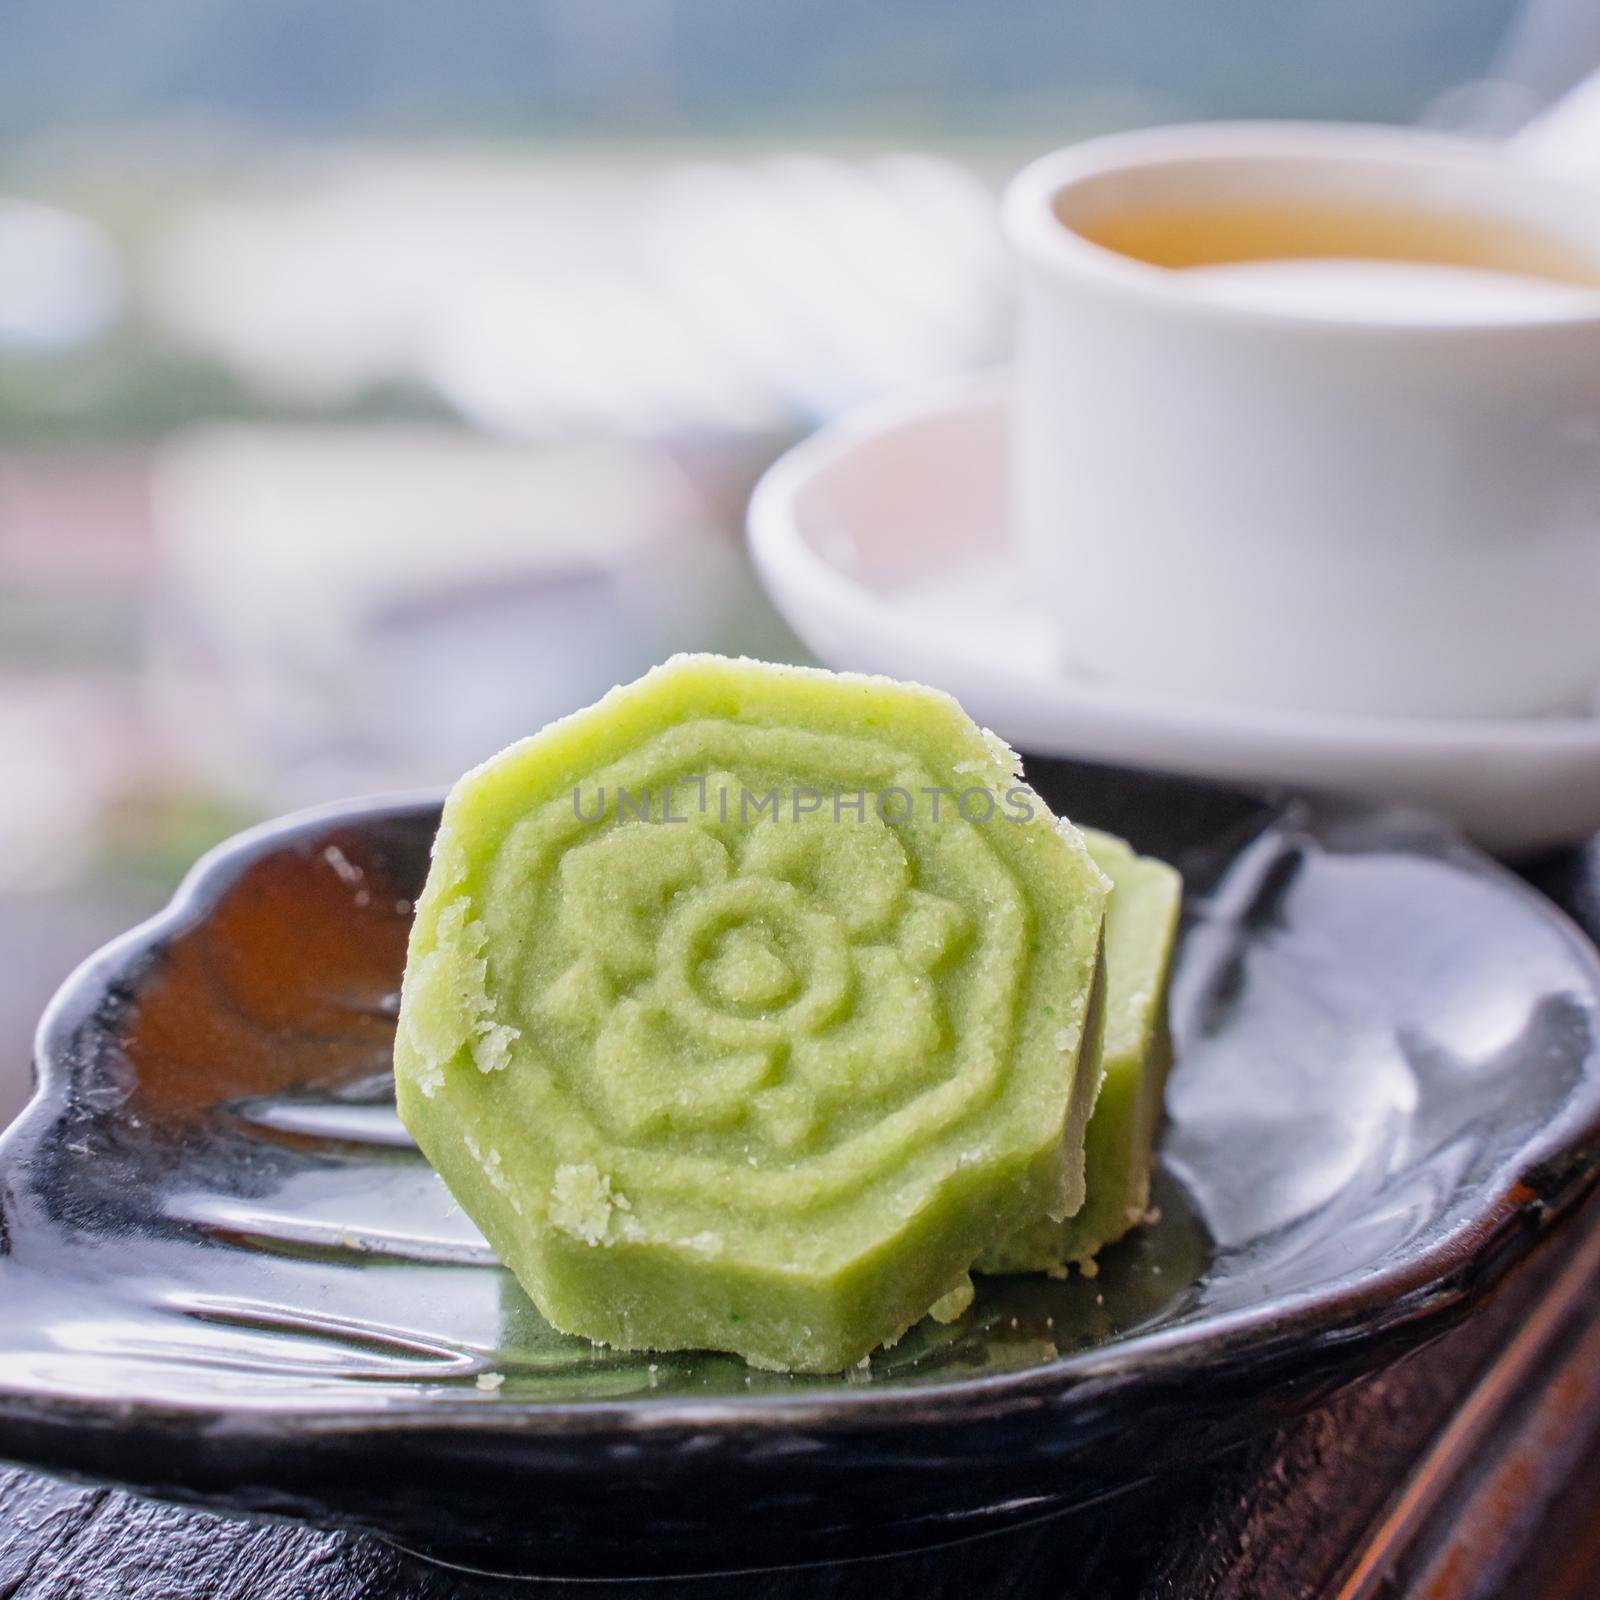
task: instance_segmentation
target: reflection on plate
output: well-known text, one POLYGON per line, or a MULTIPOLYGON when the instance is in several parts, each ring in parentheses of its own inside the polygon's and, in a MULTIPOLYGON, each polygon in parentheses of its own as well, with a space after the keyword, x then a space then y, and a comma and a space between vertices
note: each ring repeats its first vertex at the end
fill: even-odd
POLYGON ((543 1323, 411 1146, 393 1111, 387 1067, 411 899, 421 885, 438 808, 431 802, 352 805, 261 829, 207 858, 165 914, 84 966, 41 1027, 39 1095, 0 1149, 0 1454, 104 1475, 184 1498, 376 1527, 411 1545, 491 1568, 559 1573, 680 1571, 791 1562, 927 1544, 1037 1516, 1226 1445, 1406 1347, 1458 1313, 1590 1184, 1600 1101, 1600 974, 1584 942, 1530 892, 1431 824, 1400 813, 1312 804, 1086 765, 1034 761, 1029 772, 1054 805, 1180 864, 1189 896, 1172 1002, 1179 1063, 1171 1082, 1156 1224, 1107 1253, 1098 1278, 988 1280, 971 1312, 949 1328, 927 1324, 843 1379, 757 1374, 730 1357, 617 1354, 556 1334, 543 1323))

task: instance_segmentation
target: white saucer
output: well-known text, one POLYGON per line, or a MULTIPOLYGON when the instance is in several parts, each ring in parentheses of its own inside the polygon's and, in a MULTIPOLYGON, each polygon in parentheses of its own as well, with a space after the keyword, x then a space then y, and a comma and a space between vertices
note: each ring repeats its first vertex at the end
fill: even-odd
POLYGON ((1509 853, 1566 842, 1600 830, 1600 719, 1580 717, 1515 720, 1417 720, 1286 712, 1192 702, 1103 686, 1060 665, 1049 623, 1032 604, 1007 530, 1007 380, 1000 374, 868 410, 830 426, 786 454, 762 479, 750 504, 750 538, 756 565, 775 603, 808 646, 831 665, 921 681, 952 692, 973 716, 1024 751, 1104 760, 1202 775, 1361 792, 1416 802, 1444 812, 1481 843, 1509 853))

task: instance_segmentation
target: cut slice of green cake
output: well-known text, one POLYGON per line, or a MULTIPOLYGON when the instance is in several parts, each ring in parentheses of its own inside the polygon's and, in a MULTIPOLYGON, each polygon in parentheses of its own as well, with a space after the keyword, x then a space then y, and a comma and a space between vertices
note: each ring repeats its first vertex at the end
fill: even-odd
POLYGON ((1147 1212, 1154 1143, 1171 1052, 1165 999, 1181 901, 1181 878, 1167 863, 1137 854, 1120 838, 1086 828, 1082 830, 1092 856, 1112 883, 1105 929, 1106 990, 1102 1080, 1086 1135, 1085 1173, 1086 1199, 1078 1212, 1060 1223, 1041 1216, 980 1257, 976 1270, 988 1273, 1025 1273, 1091 1262, 1101 1249, 1127 1233, 1147 1212))

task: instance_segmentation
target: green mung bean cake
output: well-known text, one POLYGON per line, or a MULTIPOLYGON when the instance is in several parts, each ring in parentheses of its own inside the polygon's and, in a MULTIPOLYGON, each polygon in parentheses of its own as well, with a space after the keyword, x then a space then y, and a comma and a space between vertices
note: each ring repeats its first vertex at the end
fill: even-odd
POLYGON ((979 1260, 978 1271, 997 1273, 1054 1271, 1073 1263, 1089 1271, 1099 1251, 1123 1236, 1147 1214, 1154 1143, 1171 1052, 1166 1006, 1167 984, 1181 904, 1181 878, 1167 863, 1137 854, 1122 839, 1091 829, 1082 832, 1092 856, 1111 881, 1104 936, 1106 987, 1101 1083, 1086 1134, 1085 1204, 1062 1221, 1041 1215, 979 1260))
POLYGON ((1040 1218, 1068 1218, 1083 1202, 1083 1131, 1098 1083, 1106 880, 1076 828, 1055 819, 1021 779, 1015 756, 941 693, 887 679, 683 655, 467 773, 448 796, 411 937, 394 1060, 400 1116, 452 1192, 554 1327, 623 1349, 722 1349, 771 1369, 840 1371, 930 1313, 957 1314, 976 1258, 1040 1218))

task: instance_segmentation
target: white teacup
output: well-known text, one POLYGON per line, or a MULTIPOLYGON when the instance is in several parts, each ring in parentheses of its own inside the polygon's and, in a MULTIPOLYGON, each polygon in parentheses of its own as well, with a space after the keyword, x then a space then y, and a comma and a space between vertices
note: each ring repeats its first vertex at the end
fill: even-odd
POLYGON ((1600 686, 1600 288, 1386 267, 1173 270, 1090 241, 1106 218, 1145 208, 1284 204, 1414 211, 1554 244, 1600 269, 1600 190, 1537 169, 1492 146, 1404 129, 1251 123, 1162 129, 1095 140, 1043 157, 1012 182, 1005 224, 1024 267, 1024 305, 1018 371, 1015 497, 1019 532, 1069 660, 1107 681, 1246 704, 1421 716, 1513 716, 1581 708, 1600 686))

